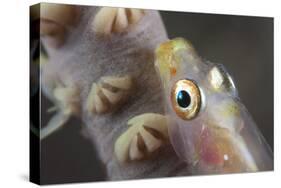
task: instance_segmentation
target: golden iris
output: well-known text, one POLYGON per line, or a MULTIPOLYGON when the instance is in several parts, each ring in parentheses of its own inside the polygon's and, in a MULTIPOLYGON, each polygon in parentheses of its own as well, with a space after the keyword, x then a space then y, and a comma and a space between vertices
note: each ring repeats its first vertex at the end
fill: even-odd
POLYGON ((171 92, 171 99, 173 108, 178 116, 185 120, 189 120, 195 117, 198 113, 200 109, 201 105, 201 96, 200 91, 197 85, 193 80, 183 79, 182 80, 178 80, 174 85, 171 92))

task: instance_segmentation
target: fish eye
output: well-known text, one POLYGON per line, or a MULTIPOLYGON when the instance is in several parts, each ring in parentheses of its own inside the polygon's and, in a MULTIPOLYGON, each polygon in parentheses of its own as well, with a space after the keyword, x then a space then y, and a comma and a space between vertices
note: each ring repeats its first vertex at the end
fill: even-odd
POLYGON ((174 85, 171 92, 171 99, 173 108, 177 115, 181 118, 185 120, 189 120, 195 117, 198 113, 200 109, 201 105, 201 96, 200 91, 196 83, 192 80, 186 79, 181 79, 183 80, 178 80, 174 85))

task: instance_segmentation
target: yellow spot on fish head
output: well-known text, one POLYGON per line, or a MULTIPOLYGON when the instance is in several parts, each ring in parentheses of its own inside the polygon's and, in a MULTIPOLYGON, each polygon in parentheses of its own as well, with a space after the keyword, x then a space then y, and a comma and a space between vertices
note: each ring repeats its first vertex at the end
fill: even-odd
POLYGON ((170 67, 170 75, 175 76, 177 72, 176 68, 174 67, 170 67))
POLYGON ((155 65, 159 73, 161 78, 164 83, 164 87, 171 79, 171 78, 176 76, 179 71, 181 67, 182 59, 179 53, 179 52, 184 51, 188 51, 186 52, 192 51, 193 54, 195 50, 193 47, 189 42, 182 38, 176 38, 172 40, 170 40, 159 45, 155 52, 156 58, 155 65))
POLYGON ((221 116, 222 117, 227 118, 231 118, 239 116, 240 114, 239 106, 238 105, 235 101, 231 100, 224 100, 226 101, 222 101, 220 105, 220 108, 218 112, 221 116))

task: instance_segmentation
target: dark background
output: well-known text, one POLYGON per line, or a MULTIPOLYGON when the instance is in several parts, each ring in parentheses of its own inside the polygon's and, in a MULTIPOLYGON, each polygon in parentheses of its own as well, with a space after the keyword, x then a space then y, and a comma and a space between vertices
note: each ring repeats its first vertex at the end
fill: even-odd
MULTIPOLYGON (((200 14, 177 12, 169 12, 163 11, 161 14, 170 38, 179 37, 183 37, 191 41, 200 55, 202 57, 215 63, 221 63, 225 65, 227 69, 233 77, 239 92, 240 97, 247 108, 252 115, 262 133, 271 147, 273 146, 273 18, 252 17, 200 14)), ((66 126, 52 135, 42 142, 41 147, 41 183, 59 183, 104 180, 104 172, 95 155, 94 149, 90 142, 81 136, 81 122, 73 118, 66 126)), ((43 112, 44 113, 50 104, 43 96, 42 100, 43 112)), ((42 125, 46 124, 50 116, 42 114, 42 125)))

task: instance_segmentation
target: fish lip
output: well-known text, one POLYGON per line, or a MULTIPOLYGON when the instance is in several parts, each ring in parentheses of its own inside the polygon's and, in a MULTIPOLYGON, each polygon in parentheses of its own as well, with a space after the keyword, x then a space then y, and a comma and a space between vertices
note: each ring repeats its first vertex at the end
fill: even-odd
POLYGON ((178 121, 176 117, 171 116, 170 118, 169 116, 169 128, 168 126, 170 140, 174 150, 180 160, 184 161, 188 164, 195 164, 198 160, 198 156, 196 150, 196 145, 201 128, 203 125, 202 123, 198 124, 199 123, 191 124, 187 124, 188 121, 180 119, 178 121), (195 134, 193 133, 191 132, 195 132, 195 134))

